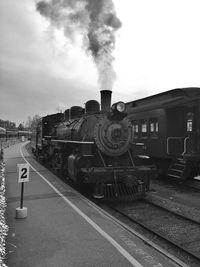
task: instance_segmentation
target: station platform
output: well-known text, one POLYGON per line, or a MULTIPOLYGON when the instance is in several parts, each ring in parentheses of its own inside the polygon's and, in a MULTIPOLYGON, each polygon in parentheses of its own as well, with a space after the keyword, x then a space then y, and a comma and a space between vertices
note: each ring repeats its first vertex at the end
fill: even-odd
POLYGON ((37 162, 28 153, 25 148, 26 143, 20 143, 12 146, 4 150, 4 158, 5 166, 7 208, 6 215, 6 219, 9 229, 6 244, 7 257, 5 262, 8 267, 105 267, 147 266, 162 267, 180 266, 125 228, 116 220, 100 209, 94 204, 85 198, 37 162), (30 163, 30 181, 24 184, 24 206, 27 207, 27 217, 22 219, 16 219, 16 209, 20 204, 20 194, 21 186, 18 182, 18 175, 17 164, 26 162, 30 163))

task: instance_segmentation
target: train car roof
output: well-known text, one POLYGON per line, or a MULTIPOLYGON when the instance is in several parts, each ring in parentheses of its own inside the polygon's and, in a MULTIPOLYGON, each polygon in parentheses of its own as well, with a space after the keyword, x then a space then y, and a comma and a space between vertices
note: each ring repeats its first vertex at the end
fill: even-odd
POLYGON ((6 131, 6 129, 2 127, 0 127, 0 133, 5 133, 6 131))
POLYGON ((154 95, 140 99, 125 103, 128 110, 133 109, 134 109, 135 112, 138 108, 140 110, 145 107, 145 109, 149 109, 157 107, 172 106, 185 101, 187 99, 193 99, 200 98, 200 88, 196 87, 190 87, 186 88, 180 88, 174 89, 164 92, 154 95))
POLYGON ((22 133, 26 134, 30 134, 32 132, 29 130, 18 130, 18 133, 21 133, 24 134, 22 133))

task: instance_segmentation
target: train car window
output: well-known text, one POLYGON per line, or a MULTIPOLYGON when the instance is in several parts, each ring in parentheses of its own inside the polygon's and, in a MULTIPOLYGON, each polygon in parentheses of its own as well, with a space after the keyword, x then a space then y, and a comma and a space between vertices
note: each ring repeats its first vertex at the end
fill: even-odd
POLYGON ((133 129, 136 134, 138 134, 139 130, 139 128, 138 124, 134 124, 136 125, 133 125, 133 129))
POLYGON ((158 132, 159 131, 158 122, 156 122, 155 125, 155 132, 158 132))
POLYGON ((154 122, 151 122, 150 125, 150 131, 151 133, 154 132, 154 122))
POLYGON ((147 137, 148 128, 148 124, 147 121, 143 120, 141 122, 141 137, 147 137))
POLYGON ((187 132, 192 132, 193 130, 193 120, 194 114, 192 112, 188 112, 190 113, 187 113, 187 132))
POLYGON ((147 131, 147 125, 148 124, 144 123, 141 125, 141 129, 142 133, 146 133, 147 131))
POLYGON ((150 137, 158 137, 159 127, 159 126, 158 122, 156 118, 150 118, 150 123, 149 121, 150 129, 150 137))
POLYGON ((138 122, 133 122, 133 128, 132 126, 133 132, 134 139, 135 138, 137 138, 139 133, 139 127, 138 122))
POLYGON ((191 126, 193 126, 193 122, 192 119, 188 119, 187 122, 187 132, 192 132, 193 127, 191 126))

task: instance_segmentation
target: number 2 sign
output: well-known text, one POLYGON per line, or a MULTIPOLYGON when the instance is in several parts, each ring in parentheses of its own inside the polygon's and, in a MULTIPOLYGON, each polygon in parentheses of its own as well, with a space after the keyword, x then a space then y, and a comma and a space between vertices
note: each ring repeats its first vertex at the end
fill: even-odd
POLYGON ((25 163, 26 164, 18 164, 19 174, 18 179, 18 183, 28 182, 29 180, 29 164, 25 163))

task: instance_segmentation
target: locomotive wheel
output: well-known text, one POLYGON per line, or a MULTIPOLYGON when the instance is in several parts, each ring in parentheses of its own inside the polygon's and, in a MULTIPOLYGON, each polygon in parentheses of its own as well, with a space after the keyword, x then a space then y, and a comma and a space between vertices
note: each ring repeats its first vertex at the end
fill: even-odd
POLYGON ((105 197, 104 196, 105 187, 104 183, 96 183, 94 186, 94 190, 93 197, 97 199, 101 199, 105 197))

